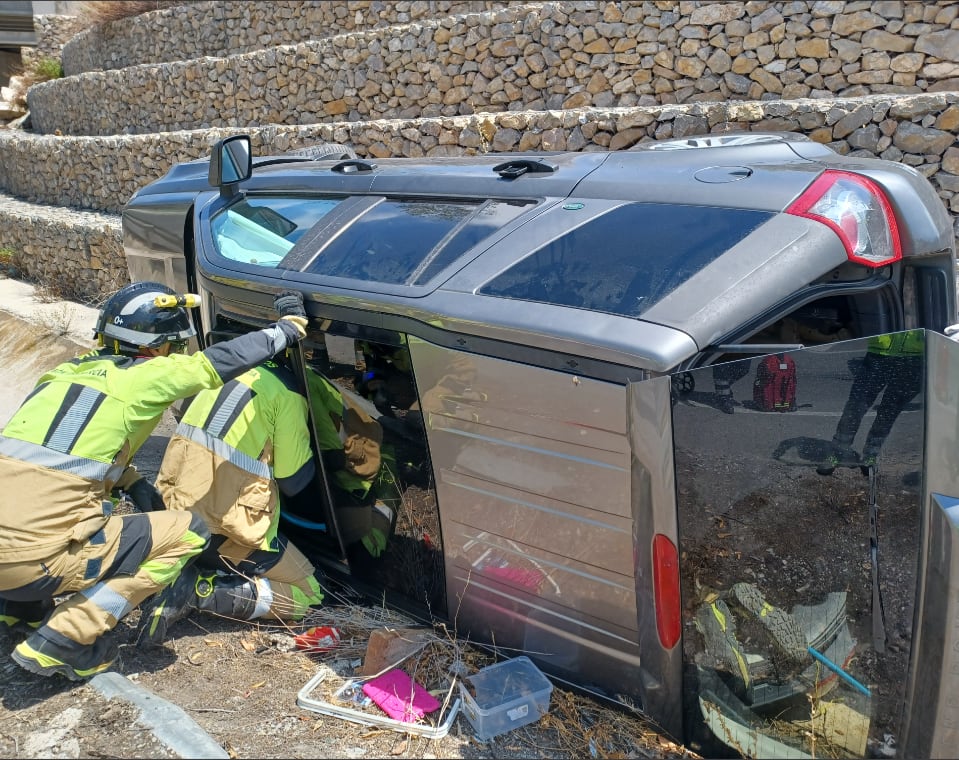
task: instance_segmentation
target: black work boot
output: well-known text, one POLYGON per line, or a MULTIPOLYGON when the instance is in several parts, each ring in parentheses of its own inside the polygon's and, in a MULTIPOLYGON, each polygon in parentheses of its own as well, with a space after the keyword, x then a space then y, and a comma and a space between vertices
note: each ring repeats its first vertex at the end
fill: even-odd
POLYGON ((12 627, 18 623, 23 623, 35 629, 39 627, 54 606, 53 599, 38 601, 16 601, 4 599, 0 599, 0 624, 12 627))
POLYGON ((196 587, 198 599, 197 607, 202 611, 237 620, 250 620, 255 616, 258 594, 256 583, 240 576, 218 576, 214 578, 200 578, 196 587))
POLYGON ((71 642, 71 646, 58 645, 40 633, 36 632, 23 642, 16 646, 11 655, 12 659, 23 668, 33 673, 47 677, 57 674, 62 675, 73 682, 83 680, 106 670, 111 666, 117 655, 118 649, 115 643, 100 638, 91 645, 85 646, 71 642))
POLYGON ((137 645, 155 646, 161 644, 166 638, 169 628, 199 606, 196 587, 201 579, 199 570, 193 565, 185 567, 173 582, 145 602, 141 607, 141 612, 137 630, 137 645))
POLYGON ((256 584, 241 577, 231 576, 219 576, 214 572, 204 575, 192 564, 183 571, 176 581, 143 604, 137 635, 137 643, 148 646, 157 646, 165 640, 170 627, 196 610, 241 620, 248 620, 252 618, 256 609, 257 595, 256 584))

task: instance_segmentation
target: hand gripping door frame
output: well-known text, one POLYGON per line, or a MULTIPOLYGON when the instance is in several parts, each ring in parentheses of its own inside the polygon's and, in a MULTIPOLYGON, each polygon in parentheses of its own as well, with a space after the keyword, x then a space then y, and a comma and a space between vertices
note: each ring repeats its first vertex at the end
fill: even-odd
MULTIPOLYGON (((306 372, 306 367, 301 340, 295 345, 288 348, 291 364, 300 386, 307 399, 308 414, 315 461, 317 466, 314 482, 318 476, 322 482, 320 490, 327 509, 328 517, 328 523, 335 533, 340 552, 340 559, 346 559, 346 548, 343 542, 337 521, 332 494, 323 458, 318 446, 319 439, 317 433, 312 406, 309 402, 309 387, 306 372)), ((309 336, 309 323, 307 328, 309 336)))

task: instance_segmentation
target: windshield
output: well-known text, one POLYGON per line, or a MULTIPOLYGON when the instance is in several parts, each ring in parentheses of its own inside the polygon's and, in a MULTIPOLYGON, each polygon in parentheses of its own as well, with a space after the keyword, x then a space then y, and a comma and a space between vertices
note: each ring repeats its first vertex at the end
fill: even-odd
POLYGON ((506 201, 475 199, 392 198, 379 196, 354 196, 343 198, 295 198, 266 196, 246 197, 215 215, 210 226, 217 253, 230 260, 259 267, 291 269, 322 276, 391 284, 422 285, 533 205, 532 201, 506 201))

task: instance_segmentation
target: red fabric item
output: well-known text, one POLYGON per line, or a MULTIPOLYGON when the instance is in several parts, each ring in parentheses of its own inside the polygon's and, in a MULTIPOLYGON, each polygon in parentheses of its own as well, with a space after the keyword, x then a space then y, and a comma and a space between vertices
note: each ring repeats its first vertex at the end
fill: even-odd
POLYGON ((336 628, 329 626, 323 626, 321 627, 314 627, 294 637, 295 645, 297 649, 309 652, 322 652, 329 651, 338 645, 340 638, 339 632, 336 628))
POLYGON ((787 412, 796 410, 796 369, 794 360, 787 354, 774 354, 766 357, 760 361, 754 382, 753 395, 755 406, 762 411, 787 412))

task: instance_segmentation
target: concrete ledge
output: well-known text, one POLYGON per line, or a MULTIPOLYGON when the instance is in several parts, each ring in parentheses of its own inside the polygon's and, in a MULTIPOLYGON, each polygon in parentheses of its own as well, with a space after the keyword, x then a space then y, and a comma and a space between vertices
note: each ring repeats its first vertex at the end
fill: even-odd
POLYGON ((90 686, 109 699, 117 698, 128 702, 140 709, 140 722, 151 729, 156 738, 182 758, 230 758, 229 754, 181 708, 163 699, 120 674, 113 672, 106 672, 94 676, 89 682, 90 686))

